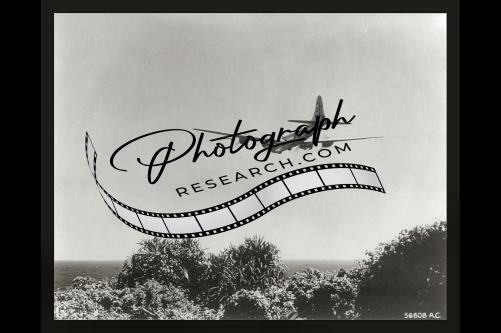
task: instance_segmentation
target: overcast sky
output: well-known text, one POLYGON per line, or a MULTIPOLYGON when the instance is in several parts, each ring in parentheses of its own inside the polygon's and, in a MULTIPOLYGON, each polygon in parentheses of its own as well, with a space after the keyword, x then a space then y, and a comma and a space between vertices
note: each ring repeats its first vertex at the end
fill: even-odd
MULTIPOLYGON (((344 98, 342 116, 357 115, 352 125, 326 133, 325 137, 384 136, 380 139, 352 142, 350 151, 318 161, 322 163, 339 162, 362 163, 376 168, 387 193, 359 190, 326 191, 295 200, 274 210, 248 225, 217 235, 200 238, 202 245, 210 251, 216 252, 249 236, 260 235, 279 246, 285 259, 360 259, 380 242, 393 239, 402 229, 446 219, 446 15, 440 14, 56 14, 54 18, 55 38, 55 134, 55 222, 54 249, 55 259, 107 260, 124 259, 135 251, 139 240, 149 237, 126 226, 112 215, 100 197, 85 161, 84 134, 88 131, 98 152, 98 176, 102 185, 118 199, 135 207, 168 213, 202 208, 229 200, 276 174, 272 174, 180 198, 174 188, 249 169, 263 164, 253 160, 251 151, 192 163, 189 157, 169 165, 158 183, 151 186, 146 180, 146 170, 137 165, 135 157, 149 157, 168 137, 160 137, 130 149, 117 158, 118 165, 127 168, 127 173, 114 170, 108 162, 111 154, 118 146, 139 135, 160 129, 197 127, 230 132, 240 118, 245 129, 256 128, 263 134, 287 125, 287 119, 310 119, 314 110, 316 95, 322 94, 326 116, 333 117, 339 98, 344 98)), ((271 161, 297 159, 305 152, 294 150, 280 155, 273 155, 271 161)))

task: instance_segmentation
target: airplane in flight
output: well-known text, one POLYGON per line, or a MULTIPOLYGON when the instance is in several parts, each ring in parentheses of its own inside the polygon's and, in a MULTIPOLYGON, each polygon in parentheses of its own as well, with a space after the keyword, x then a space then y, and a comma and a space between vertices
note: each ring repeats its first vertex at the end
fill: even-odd
MULTIPOLYGON (((332 125, 331 129, 338 125, 350 125, 355 116, 348 121, 343 117, 338 117, 343 100, 341 99, 339 103, 334 121, 330 121, 330 119, 326 118, 324 112, 322 99, 320 95, 317 97, 315 110, 311 120, 287 120, 289 122, 302 124, 294 131, 281 129, 277 141, 271 140, 263 142, 262 138, 257 137, 245 134, 236 135, 243 146, 249 139, 260 143, 265 150, 272 144, 271 152, 280 154, 284 151, 291 150, 296 147, 305 150, 310 150, 320 143, 324 147, 329 147, 338 142, 370 139, 379 137, 364 137, 341 139, 320 140, 318 136, 323 127, 318 125, 324 121, 332 125), (311 141, 306 141, 310 138, 314 139, 311 141), (316 132, 318 133, 315 139, 316 132)), ((202 129, 194 128, 194 130, 214 134, 223 135, 224 137, 211 140, 230 139, 234 134, 202 129)))

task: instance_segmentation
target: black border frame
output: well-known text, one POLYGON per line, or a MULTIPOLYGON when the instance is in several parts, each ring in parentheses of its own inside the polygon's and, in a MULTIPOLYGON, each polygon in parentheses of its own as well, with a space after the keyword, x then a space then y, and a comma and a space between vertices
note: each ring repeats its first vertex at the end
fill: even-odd
POLYGON ((41 332, 131 332, 141 330, 175 329, 226 330, 293 330, 302 331, 310 329, 321 331, 337 330, 363 332, 373 331, 380 332, 459 332, 460 313, 459 302, 459 252, 460 206, 460 12, 459 0, 377 0, 340 0, 321 5, 317 3, 308 3, 300 7, 292 8, 290 3, 263 4, 255 2, 233 2, 197 4, 149 0, 136 1, 130 0, 41 0, 41 9, 41 172, 41 332), (447 210, 448 232, 448 273, 447 320, 342 321, 128 321, 55 321, 53 311, 53 257, 54 175, 53 142, 54 124, 53 105, 54 101, 53 80, 53 46, 53 13, 78 13, 113 12, 123 13, 128 12, 148 13, 159 12, 294 12, 397 13, 447 13, 447 210))

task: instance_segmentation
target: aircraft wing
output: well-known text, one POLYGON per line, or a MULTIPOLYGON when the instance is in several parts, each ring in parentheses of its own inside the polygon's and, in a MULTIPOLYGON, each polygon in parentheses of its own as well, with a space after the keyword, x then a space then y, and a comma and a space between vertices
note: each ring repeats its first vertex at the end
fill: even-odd
MULTIPOLYGON (((215 131, 202 129, 196 128, 192 128, 195 130, 199 131, 204 132, 221 135, 231 136, 234 134, 232 133, 228 133, 215 131)), ((245 134, 247 135, 237 135, 237 137, 245 137, 245 138, 250 136, 251 137, 255 138, 256 139, 260 139, 251 135, 245 134)))
MULTIPOLYGON (((307 124, 314 125, 315 123, 315 121, 305 120, 288 120, 288 122, 297 123, 307 124)), ((340 123, 342 122, 338 123, 338 125, 349 125, 349 123, 340 123)))
POLYGON ((374 137, 364 137, 356 138, 342 139, 324 140, 320 140, 317 142, 322 143, 329 143, 340 142, 349 141, 360 140, 371 139, 378 138, 382 138, 382 136, 378 136, 374 137))

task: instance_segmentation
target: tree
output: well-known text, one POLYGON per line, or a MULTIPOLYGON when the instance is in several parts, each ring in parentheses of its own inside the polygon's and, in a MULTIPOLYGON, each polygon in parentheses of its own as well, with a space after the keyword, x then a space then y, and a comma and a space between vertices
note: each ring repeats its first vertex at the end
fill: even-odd
POLYGON ((266 241, 261 237, 245 238, 244 243, 238 246, 231 246, 223 251, 218 255, 213 255, 209 257, 209 270, 207 284, 206 303, 212 306, 216 306, 223 303, 230 296, 242 289, 251 291, 258 290, 262 292, 269 287, 282 284, 285 278, 286 267, 280 259, 278 247, 266 241))
POLYGON ((195 299, 205 287, 205 276, 207 275, 208 263, 206 256, 198 241, 193 239, 179 240, 162 239, 156 238, 147 239, 140 242, 140 249, 127 260, 118 276, 118 287, 121 288, 127 287, 131 288, 144 283, 148 280, 152 279, 164 285, 172 285, 186 290, 190 299, 195 299))
POLYGON ((432 225, 402 231, 396 239, 388 243, 383 243, 373 252, 368 252, 368 259, 364 260, 361 267, 352 272, 352 277, 358 281, 359 289, 356 304, 357 309, 363 319, 402 319, 405 312, 441 312, 443 319, 446 314, 446 274, 447 222, 440 222, 432 225))

